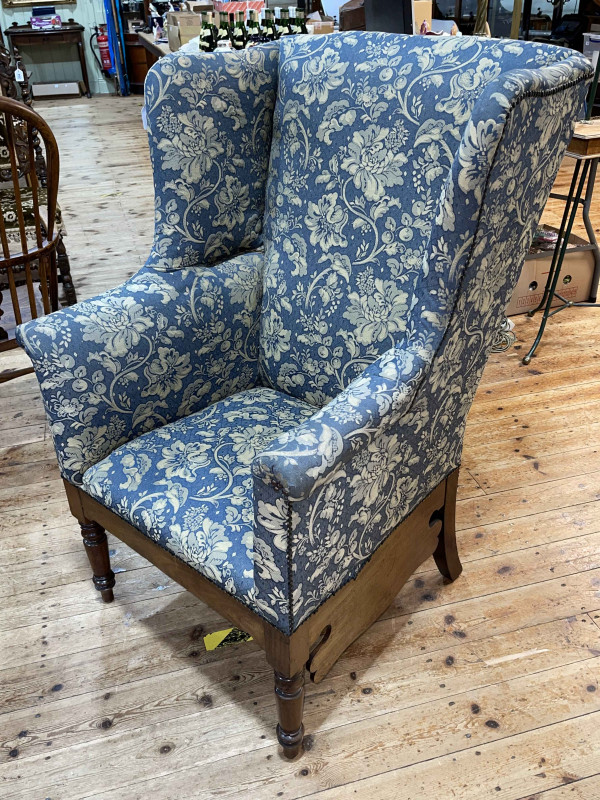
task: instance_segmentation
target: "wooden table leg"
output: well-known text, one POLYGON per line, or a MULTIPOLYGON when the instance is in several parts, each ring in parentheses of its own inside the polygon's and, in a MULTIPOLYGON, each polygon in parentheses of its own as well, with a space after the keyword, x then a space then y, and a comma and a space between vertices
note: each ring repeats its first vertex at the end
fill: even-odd
POLYGON ((79 38, 78 45, 78 51, 79 57, 82 73, 83 82, 86 90, 86 96, 91 99, 91 94, 88 75, 84 48, 83 33, 81 33, 79 38))

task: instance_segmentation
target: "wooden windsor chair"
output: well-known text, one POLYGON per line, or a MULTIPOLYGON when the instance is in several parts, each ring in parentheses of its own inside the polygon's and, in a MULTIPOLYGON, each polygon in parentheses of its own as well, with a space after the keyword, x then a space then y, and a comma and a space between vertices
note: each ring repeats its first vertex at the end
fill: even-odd
MULTIPOLYGON (((2 323, 9 331, 27 319, 50 313, 58 308, 57 250, 60 240, 55 221, 58 187, 59 165, 59 152, 53 133, 45 121, 32 109, 13 99, 0 96, 0 124, 3 128, 6 152, 2 153, 3 167, 0 171, 0 180, 5 188, 10 188, 10 208, 6 200, 7 192, 2 192, 0 203, 0 244, 2 251, 0 262, 0 304, 2 300, 2 287, 7 285, 12 305, 12 319, 2 323), (43 142, 47 171, 44 192, 36 171, 36 140, 43 142), (7 233, 7 220, 13 220, 17 223, 14 233, 7 233), (36 295, 33 272, 38 276, 40 298, 36 295), (43 193, 46 205, 41 206, 40 197, 43 193)), ((19 347, 14 337, 3 326, 0 330, 0 352, 19 347)), ((32 367, 0 372, 0 383, 33 372, 32 367)))
MULTIPOLYGON (((20 101, 33 109, 32 95, 27 71, 18 49, 13 43, 12 54, 4 44, 0 31, 0 93, 4 96, 20 101)), ((72 305, 77 302, 77 297, 71 274, 71 269, 64 239, 66 231, 60 206, 57 202, 55 227, 61 234, 57 249, 57 258, 58 280, 62 284, 64 295, 63 305, 72 305)), ((34 147, 36 155, 36 169, 39 183, 44 190, 46 186, 46 165, 42 148, 36 134, 34 141, 34 147)), ((40 199, 44 199, 42 190, 40 199)), ((7 234, 10 234, 10 228, 7 228, 7 234)), ((37 281, 37 272, 33 276, 37 281)), ((0 148, 3 146, 0 140, 0 148)))

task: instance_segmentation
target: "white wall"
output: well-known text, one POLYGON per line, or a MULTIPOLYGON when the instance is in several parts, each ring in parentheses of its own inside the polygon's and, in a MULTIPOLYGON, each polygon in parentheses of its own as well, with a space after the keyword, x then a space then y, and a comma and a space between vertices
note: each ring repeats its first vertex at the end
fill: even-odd
MULTIPOLYGON (((45 46, 19 48, 28 71, 32 72, 31 82, 57 82, 81 80, 81 73, 76 45, 43 45, 45 46)), ((65 5, 57 5, 56 10, 64 21, 71 18, 85 27, 84 31, 86 60, 91 89, 92 93, 105 93, 114 92, 114 84, 104 78, 90 50, 89 39, 94 26, 105 22, 104 5, 102 0, 81 0, 65 5)), ((31 5, 23 9, 0 8, 0 22, 3 32, 14 22, 25 24, 31 16, 31 5)))
POLYGON ((346 0, 322 0, 323 7, 326 14, 337 17, 339 23, 339 8, 345 4, 346 0))

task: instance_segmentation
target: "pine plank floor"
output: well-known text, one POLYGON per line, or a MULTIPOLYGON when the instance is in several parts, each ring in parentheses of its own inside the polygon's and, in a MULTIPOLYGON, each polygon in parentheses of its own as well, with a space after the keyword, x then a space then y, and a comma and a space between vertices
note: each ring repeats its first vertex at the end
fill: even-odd
MULTIPOLYGON (((375 625, 347 650, 320 686, 308 685, 305 718, 307 732, 305 756, 289 764, 278 755, 274 733, 275 710, 271 670, 252 641, 206 653, 202 636, 228 626, 225 621, 111 536, 112 561, 118 572, 115 603, 104 607, 92 586, 76 523, 68 513, 35 380, 31 375, 0 386, 0 770, 0 797, 4 800, 107 800, 200 800, 205 798, 349 800, 360 796, 380 800, 484 800, 598 800, 600 792, 600 316, 588 309, 564 312, 551 320, 536 359, 526 368, 519 361, 535 334, 536 322, 516 316, 517 343, 508 353, 492 355, 468 421, 457 513, 458 539, 465 572, 454 584, 445 587, 431 560, 422 566, 375 625)), ((152 239, 152 184, 138 98, 98 98, 88 101, 46 103, 40 109, 57 135, 62 159, 60 198, 68 230, 67 247, 80 300, 117 284, 143 265, 152 239)), ((26 363, 22 353, 3 354, 0 369, 26 363)), ((553 223, 561 207, 550 202, 544 218, 553 223)), ((561 187, 569 180, 567 165, 558 177, 561 187)), ((593 223, 600 228, 600 203, 593 223)))

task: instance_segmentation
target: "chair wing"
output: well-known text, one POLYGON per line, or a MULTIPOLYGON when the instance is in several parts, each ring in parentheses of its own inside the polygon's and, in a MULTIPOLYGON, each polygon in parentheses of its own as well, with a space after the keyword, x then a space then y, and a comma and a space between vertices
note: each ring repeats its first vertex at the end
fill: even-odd
POLYGON ((145 104, 155 188, 155 237, 149 265, 162 270, 206 264, 257 246, 260 242, 277 75, 279 49, 276 44, 241 51, 190 54, 176 53, 159 60, 148 73, 145 86, 145 104))
POLYGON ((353 578, 397 525, 460 463, 465 421, 502 314, 511 293, 584 100, 590 73, 588 61, 575 54, 566 60, 542 70, 512 70, 490 84, 480 98, 468 122, 443 190, 428 247, 425 270, 431 277, 429 295, 417 308, 417 323, 430 332, 428 349, 391 348, 333 401, 300 426, 276 439, 257 459, 254 466, 256 534, 260 541, 261 572, 255 577, 260 608, 284 633, 291 633, 336 590, 353 578))
POLYGON ((424 303, 434 312, 453 295, 446 285, 446 276, 424 271, 435 211, 444 190, 455 185, 446 181, 476 103, 489 84, 512 70, 565 61, 570 52, 563 48, 474 37, 431 37, 352 32, 333 37, 289 37, 282 42, 265 221, 265 288, 261 318, 261 371, 266 384, 320 407, 335 398, 372 362, 393 346, 430 348, 430 326, 424 327, 417 312, 424 303))

